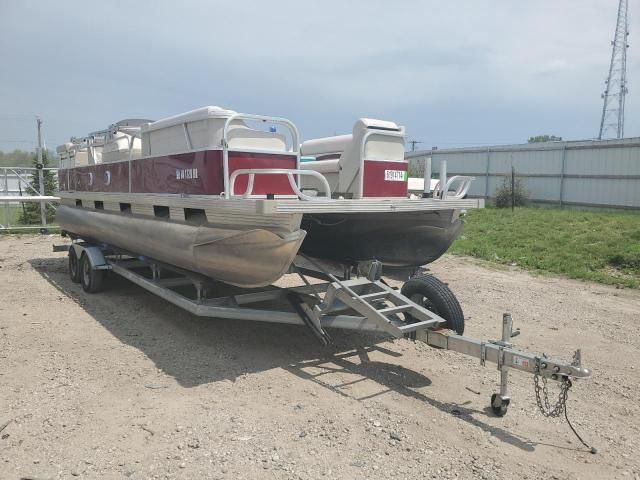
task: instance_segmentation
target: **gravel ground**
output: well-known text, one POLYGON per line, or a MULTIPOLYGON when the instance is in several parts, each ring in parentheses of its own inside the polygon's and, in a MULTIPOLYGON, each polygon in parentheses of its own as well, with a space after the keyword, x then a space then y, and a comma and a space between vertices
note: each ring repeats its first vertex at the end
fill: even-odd
POLYGON ((506 417, 497 419, 487 409, 490 394, 497 389, 498 371, 455 353, 432 349, 421 343, 334 331, 334 346, 322 348, 305 328, 196 318, 118 278, 108 280, 106 292, 89 296, 67 278, 65 253, 52 253, 51 245, 62 241, 56 236, 2 237, 0 244, 0 410, 0 440, 0 479, 102 478, 347 479, 415 478, 640 479, 640 336, 640 292, 489 267, 465 258, 446 256, 431 266, 434 273, 452 287, 465 311, 468 335, 491 339, 499 337, 502 311, 510 311, 523 333, 515 339, 518 346, 568 356, 574 347, 582 347, 584 363, 595 371, 593 379, 576 383, 570 394, 568 412, 579 432, 600 451, 593 456, 579 443, 562 420, 544 419, 536 409, 531 376, 512 373, 512 404, 506 417))

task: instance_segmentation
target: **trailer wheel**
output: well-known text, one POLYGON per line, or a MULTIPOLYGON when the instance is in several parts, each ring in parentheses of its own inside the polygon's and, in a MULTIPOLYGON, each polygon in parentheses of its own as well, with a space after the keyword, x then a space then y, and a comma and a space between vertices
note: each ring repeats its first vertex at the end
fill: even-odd
POLYGON ((458 334, 462 335, 464 331, 464 317, 462 309, 458 301, 453 293, 448 286, 436 278, 430 275, 422 275, 409 280, 402 286, 401 293, 416 303, 424 307, 430 311, 438 315, 447 321, 446 328, 453 330, 458 334))
POLYGON ((74 283, 80 283, 81 277, 80 263, 77 256, 75 249, 71 247, 68 253, 68 267, 70 278, 74 283))
POLYGON ((81 269, 81 284, 85 292, 90 293, 95 293, 101 290, 104 278, 104 270, 96 270, 92 264, 89 256, 83 253, 80 263, 81 269))

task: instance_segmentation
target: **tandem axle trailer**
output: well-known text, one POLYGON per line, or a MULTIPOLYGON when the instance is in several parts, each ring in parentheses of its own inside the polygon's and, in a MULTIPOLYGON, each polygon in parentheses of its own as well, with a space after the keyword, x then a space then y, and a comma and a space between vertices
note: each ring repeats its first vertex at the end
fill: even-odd
POLYGON ((464 317, 455 297, 445 284, 430 275, 415 276, 407 281, 399 291, 387 284, 382 276, 381 264, 375 261, 353 266, 336 265, 299 255, 291 268, 291 273, 297 274, 303 282, 301 286, 285 288, 273 286, 262 289, 239 289, 215 282, 207 277, 128 252, 124 252, 103 244, 75 240, 71 245, 55 246, 56 251, 68 251, 69 271, 72 281, 81 284, 85 292, 94 293, 102 289, 105 272, 110 271, 196 316, 258 321, 307 326, 324 345, 332 341, 327 329, 343 329, 376 332, 397 338, 408 337, 436 348, 451 350, 479 359, 480 364, 495 363, 500 374, 500 391, 491 395, 490 406, 497 416, 506 415, 509 405, 508 380, 509 370, 518 370, 534 375, 538 405, 545 416, 558 416, 564 412, 567 393, 573 379, 591 377, 591 371, 582 366, 580 349, 576 351, 569 362, 516 349, 510 340, 521 332, 513 329, 512 316, 506 312, 502 319, 502 337, 495 341, 483 341, 464 336, 464 317), (547 379, 560 383, 560 395, 555 405, 549 405, 546 388, 547 379))

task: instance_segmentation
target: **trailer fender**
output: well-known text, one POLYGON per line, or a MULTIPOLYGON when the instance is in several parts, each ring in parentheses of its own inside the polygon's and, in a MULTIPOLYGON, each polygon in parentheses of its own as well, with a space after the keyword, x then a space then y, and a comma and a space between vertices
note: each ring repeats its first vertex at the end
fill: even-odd
POLYGON ((102 270, 103 269, 109 269, 110 267, 109 263, 106 260, 100 248, 96 246, 88 246, 78 243, 73 243, 70 248, 74 249, 78 259, 81 258, 83 253, 88 256, 91 265, 96 269, 102 270))

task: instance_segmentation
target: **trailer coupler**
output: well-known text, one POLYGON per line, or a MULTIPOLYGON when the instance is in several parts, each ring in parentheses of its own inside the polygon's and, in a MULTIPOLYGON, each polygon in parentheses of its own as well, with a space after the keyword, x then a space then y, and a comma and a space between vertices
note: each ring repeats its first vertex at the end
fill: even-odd
POLYGON ((483 367, 487 361, 496 364, 500 374, 500 391, 491 395, 491 409, 497 416, 505 416, 510 402, 508 391, 508 377, 509 369, 514 369, 526 372, 534 375, 538 405, 545 416, 558 416, 564 411, 567 391, 571 384, 571 378, 587 378, 591 376, 591 371, 581 366, 581 357, 580 350, 575 351, 572 362, 567 362, 514 349, 510 339, 519 334, 520 330, 512 331, 513 324, 511 315, 506 312, 503 316, 501 340, 487 342, 443 331, 436 331, 427 329, 416 332, 416 339, 436 348, 452 350, 470 356, 478 358, 483 367), (552 409, 549 405, 546 392, 546 383, 548 379, 561 382, 561 393, 557 404, 552 409), (540 396, 540 392, 544 393, 544 406, 540 396), (542 378, 542 387, 540 387, 539 378, 542 378))

